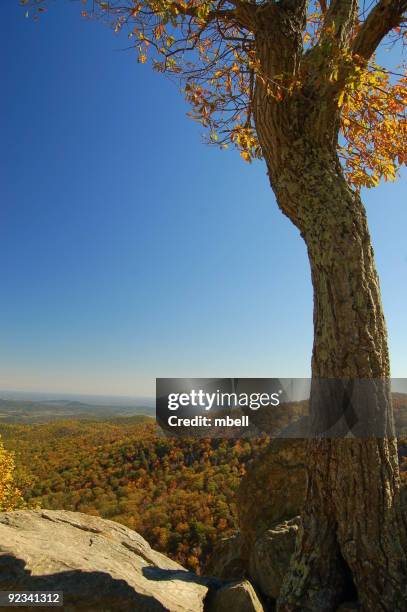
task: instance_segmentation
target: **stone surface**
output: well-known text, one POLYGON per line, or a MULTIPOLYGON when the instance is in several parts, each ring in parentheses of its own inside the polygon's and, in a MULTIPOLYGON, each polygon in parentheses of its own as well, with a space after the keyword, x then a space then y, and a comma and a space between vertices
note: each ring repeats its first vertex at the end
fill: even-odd
POLYGON ((40 510, 31 511, 25 510, 0 514, 0 590, 59 590, 64 592, 64 611, 93 610, 98 612, 136 610, 140 612, 199 612, 203 610, 203 604, 211 579, 198 577, 167 557, 153 550, 139 534, 117 523, 75 512, 40 510))
POLYGON ((264 608, 257 595, 252 585, 246 580, 227 585, 219 589, 212 598, 208 607, 210 612, 263 612, 264 608))
POLYGON ((347 602, 342 604, 337 608, 336 612, 355 612, 361 610, 361 605, 356 602, 347 602))
POLYGON ((240 484, 237 496, 237 506, 239 518, 239 525, 242 538, 242 557, 248 559, 253 544, 261 534, 273 525, 292 518, 301 513, 305 500, 307 481, 305 465, 306 461, 306 449, 307 441, 302 439, 275 439, 266 450, 259 455, 248 468, 240 484))
POLYGON ((277 600, 283 579, 289 567, 291 557, 294 551, 296 536, 299 528, 300 518, 295 516, 295 518, 277 525, 266 531, 257 539, 252 547, 249 562, 249 573, 251 578, 263 594, 277 600))
POLYGON ((222 579, 235 580, 243 577, 245 573, 246 567, 242 559, 241 542, 241 538, 240 534, 236 534, 230 537, 222 539, 215 544, 212 554, 204 569, 204 574, 215 576, 222 579))

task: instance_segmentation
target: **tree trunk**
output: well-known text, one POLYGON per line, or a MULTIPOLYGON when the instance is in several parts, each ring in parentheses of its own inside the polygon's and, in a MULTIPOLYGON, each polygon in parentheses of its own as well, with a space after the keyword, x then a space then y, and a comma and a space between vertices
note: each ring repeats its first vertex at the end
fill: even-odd
POLYGON ((311 397, 311 422, 315 438, 310 441, 310 480, 303 520, 303 532, 293 562, 292 571, 283 588, 279 603, 279 610, 332 610, 344 599, 352 598, 352 586, 356 587, 360 603, 366 611, 379 610, 394 611, 406 609, 407 599, 406 526, 401 515, 397 447, 392 429, 391 404, 386 386, 389 370, 386 329, 381 304, 379 286, 364 211, 359 196, 349 190, 339 171, 319 173, 319 180, 311 180, 313 199, 312 211, 301 226, 309 254, 314 292, 314 320, 315 334, 312 364, 313 386, 311 397), (330 382, 351 379, 366 392, 366 381, 377 394, 357 413, 359 437, 346 439, 346 426, 324 438, 323 434, 342 417, 340 397, 332 397, 332 387, 340 396, 341 386, 330 382), (329 406, 320 400, 328 395, 332 398, 329 406), (375 417, 375 427, 369 431, 375 417))
MULTIPOLYGON (((381 610, 391 612, 405 610, 407 605, 407 558, 406 521, 401 509, 397 444, 392 427, 392 412, 388 381, 390 374, 386 327, 382 309, 379 286, 364 208, 358 194, 351 190, 344 179, 335 151, 336 138, 325 113, 316 115, 311 108, 299 115, 295 101, 290 100, 291 109, 282 102, 279 108, 263 98, 260 91, 257 95, 256 127, 268 167, 271 183, 281 209, 299 229, 307 245, 314 293, 314 344, 312 362, 311 421, 313 434, 309 443, 309 482, 302 529, 289 573, 282 588, 278 604, 278 611, 333 611, 341 602, 357 597, 366 612, 381 610), (363 388, 352 405, 351 424, 347 412, 350 402, 342 402, 348 381, 354 386, 363 388), (355 437, 344 437, 352 426, 355 437)), ((334 114, 330 124, 335 126, 334 114)))

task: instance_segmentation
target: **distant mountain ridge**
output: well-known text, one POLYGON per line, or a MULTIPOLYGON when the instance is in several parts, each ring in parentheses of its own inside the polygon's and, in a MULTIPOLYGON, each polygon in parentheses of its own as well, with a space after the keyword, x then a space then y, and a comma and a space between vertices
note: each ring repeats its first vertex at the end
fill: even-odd
POLYGON ((73 418, 90 419, 105 419, 111 417, 128 417, 140 415, 149 416, 155 416, 155 408, 150 405, 105 405, 89 404, 81 401, 73 400, 50 400, 40 401, 0 399, 0 423, 43 423, 57 420, 73 418))

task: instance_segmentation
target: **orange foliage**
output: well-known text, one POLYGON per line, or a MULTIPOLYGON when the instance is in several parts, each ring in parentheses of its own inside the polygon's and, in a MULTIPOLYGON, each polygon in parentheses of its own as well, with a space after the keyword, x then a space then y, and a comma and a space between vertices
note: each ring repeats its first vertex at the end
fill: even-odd
MULTIPOLYGON (((372 62, 363 63, 358 55, 351 50, 352 42, 368 19, 367 7, 360 5, 359 15, 355 15, 351 39, 345 51, 336 47, 334 36, 336 26, 330 15, 330 3, 310 0, 302 32, 302 59, 295 73, 264 74, 257 54, 255 25, 252 17, 256 2, 224 0, 133 0, 127 3, 120 1, 84 0, 83 17, 101 19, 113 26, 115 32, 125 32, 141 63, 145 64, 150 57, 155 70, 175 75, 181 80, 186 98, 192 107, 190 115, 208 129, 208 141, 225 149, 231 144, 239 149, 242 157, 248 161, 262 156, 253 119, 253 99, 256 81, 260 80, 267 85, 267 93, 273 101, 280 102, 301 90, 309 52, 315 50, 332 62, 331 76, 321 69, 321 79, 335 80, 345 66, 348 77, 338 85, 338 101, 341 108, 342 130, 338 151, 349 182, 358 188, 376 186, 381 178, 394 180, 400 165, 406 162, 405 73, 391 74, 372 62)), ((45 10, 47 0, 22 0, 36 19, 39 12, 45 10)), ((391 44, 405 39, 405 24, 401 21, 388 37, 391 44)))

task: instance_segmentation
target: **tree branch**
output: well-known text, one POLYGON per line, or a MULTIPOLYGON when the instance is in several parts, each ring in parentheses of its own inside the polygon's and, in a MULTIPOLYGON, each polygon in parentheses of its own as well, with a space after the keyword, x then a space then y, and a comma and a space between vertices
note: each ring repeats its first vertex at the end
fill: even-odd
MULTIPOLYGON (((233 0, 229 0, 229 3, 236 7, 232 9, 219 9, 219 8, 210 10, 205 20, 208 24, 209 23, 216 19, 220 20, 233 21, 238 24, 249 29, 252 29, 252 18, 256 10, 256 6, 245 1, 233 0)), ((176 1, 172 2, 172 4, 179 12, 195 18, 199 16, 199 7, 193 6, 187 6, 176 1)))
MULTIPOLYGON (((358 5, 357 0, 331 0, 329 7, 325 12, 324 29, 327 33, 327 37, 331 37, 333 35, 339 45, 342 47, 348 44, 351 33, 356 20, 358 5)), ((321 3, 321 6, 325 4, 325 8, 327 3, 321 3)))
POLYGON ((319 0, 318 4, 319 3, 322 14, 325 15, 327 11, 327 4, 326 0, 319 0))
POLYGON ((399 25, 407 8, 407 0, 380 0, 376 6, 371 11, 366 19, 363 23, 356 37, 352 48, 353 52, 367 60, 369 60, 383 39, 391 30, 399 25))

